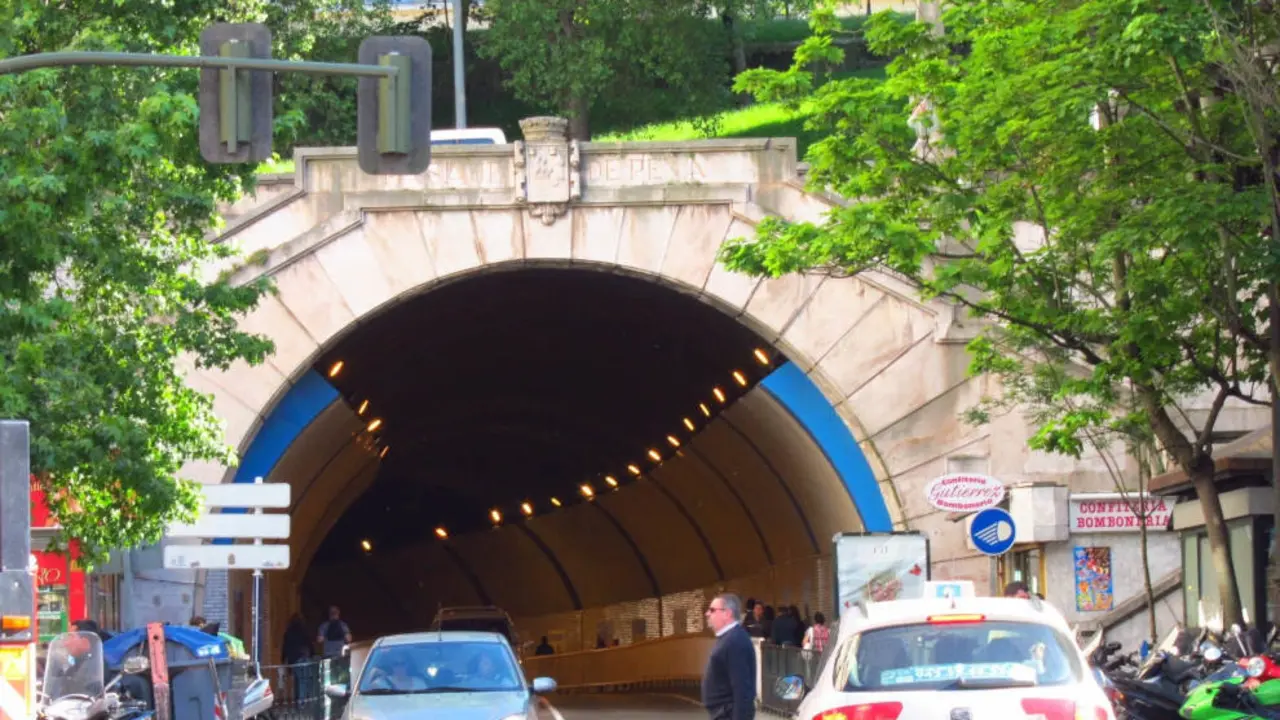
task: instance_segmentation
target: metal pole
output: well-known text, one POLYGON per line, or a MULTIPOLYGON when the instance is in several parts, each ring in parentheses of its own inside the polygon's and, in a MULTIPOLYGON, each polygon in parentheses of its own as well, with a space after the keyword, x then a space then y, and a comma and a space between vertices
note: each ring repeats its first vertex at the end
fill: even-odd
POLYGON ((463 129, 467 127, 466 112, 465 72, 464 49, 464 29, 465 19, 462 0, 453 0, 454 15, 453 34, 453 60, 455 99, 455 125, 457 129, 463 129))
POLYGON ((0 60, 0 74, 8 74, 41 68, 92 65, 151 67, 175 67, 302 72, 306 73, 382 77, 395 78, 398 72, 396 66, 283 60, 277 59, 222 56, 182 56, 112 52, 67 51, 26 55, 0 60))
POLYGON ((122 629, 130 629, 137 626, 137 622, 134 603, 134 582, 132 562, 132 549, 123 549, 121 554, 120 619, 122 629))
MULTIPOLYGON (((253 627, 252 641, 253 645, 253 660, 255 667, 260 667, 260 659, 261 655, 260 646, 261 617, 260 610, 262 569, 256 567, 253 572, 253 603, 252 607, 253 627)), ((254 509, 254 514, 259 515, 263 514, 263 510, 260 506, 254 509)), ((255 484, 263 484, 263 477, 257 476, 254 481, 255 484)), ((253 545, 258 546, 263 544, 262 539, 256 537, 253 545)))

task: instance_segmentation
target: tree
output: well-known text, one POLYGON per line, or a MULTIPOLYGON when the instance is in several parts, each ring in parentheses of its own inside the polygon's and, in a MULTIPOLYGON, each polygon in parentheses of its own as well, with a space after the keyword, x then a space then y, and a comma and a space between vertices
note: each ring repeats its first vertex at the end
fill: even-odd
POLYGON ((570 134, 576 139, 589 141, 592 113, 608 109, 640 120, 653 114, 653 103, 662 102, 692 114, 721 108, 729 79, 723 39, 708 20, 710 8, 703 0, 671 0, 659 3, 636 0, 549 0, 541 3, 522 0, 491 0, 484 5, 491 24, 478 50, 481 56, 497 60, 510 77, 506 84, 522 101, 564 112, 570 119, 570 134), (609 102, 623 106, 606 109, 609 102))
MULTIPOLYGON (((359 45, 366 37, 383 34, 409 34, 412 30, 393 21, 388 0, 271 0, 261 3, 262 20, 273 32, 273 56, 284 59, 341 62, 356 62, 359 45)), ((356 77, 278 73, 273 77, 278 154, 287 155, 295 144, 314 146, 354 144, 356 136, 356 77)))
MULTIPOLYGON (((0 274, 0 416, 31 421, 32 466, 67 537, 78 539, 88 561, 100 560, 105 551, 157 540, 168 523, 191 518, 198 499, 195 487, 177 476, 186 461, 195 459, 234 463, 209 397, 185 387, 179 359, 190 356, 199 366, 224 368, 237 361, 258 362, 273 348, 269 340, 237 330, 237 317, 253 308, 266 288, 262 282, 239 287, 201 280, 198 266, 227 252, 205 238, 215 219, 215 205, 250 187, 252 167, 210 166, 198 156, 196 71, 98 68, 45 69, 0 79, 0 239, 4 260, 0 274)), ((70 49, 197 53, 197 36, 210 22, 261 19, 260 3, 212 0, 160 5, 142 0, 87 0, 66 4, 19 0, 0 9, 0 57, 70 49)))
POLYGON ((829 40, 838 27, 829 6, 813 16, 815 32, 787 72, 753 70, 738 77, 738 86, 764 98, 808 104, 814 125, 829 135, 810 149, 810 184, 859 200, 832 210, 823 223, 762 222, 756 237, 727 245, 723 258, 733 269, 756 274, 823 272, 845 275, 876 267, 912 280, 926 296, 947 298, 992 323, 970 345, 973 373, 992 373, 1002 381, 1005 402, 1070 399, 1076 409, 1038 416, 1033 448, 1077 454, 1090 432, 1113 432, 1132 425, 1147 429, 1176 467, 1187 473, 1203 508, 1225 623, 1241 622, 1241 606, 1214 476, 1213 447, 1216 424, 1227 402, 1264 403, 1253 394, 1268 378, 1267 355, 1250 338, 1265 338, 1267 318, 1259 303, 1276 280, 1277 250, 1262 232, 1271 225, 1275 198, 1260 167, 1241 96, 1223 81, 1213 12, 1237 14, 1226 2, 1079 0, 1045 4, 1026 0, 976 0, 946 10, 943 32, 920 22, 904 26, 877 14, 864 30, 874 52, 897 54, 885 83, 840 79, 814 89, 804 64, 839 57, 829 40), (1191 408, 1196 395, 1208 399, 1201 412, 1191 408))

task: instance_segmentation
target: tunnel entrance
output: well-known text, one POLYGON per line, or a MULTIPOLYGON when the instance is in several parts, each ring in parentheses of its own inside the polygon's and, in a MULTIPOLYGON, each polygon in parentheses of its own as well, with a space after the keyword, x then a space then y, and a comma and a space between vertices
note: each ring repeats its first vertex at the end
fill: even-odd
POLYGON ((331 387, 332 400, 298 431, 267 480, 293 483, 292 570, 269 577, 269 641, 277 646, 286 618, 297 611, 315 628, 330 604, 338 605, 357 639, 426 628, 440 606, 497 605, 513 617, 522 641, 533 644, 546 635, 559 652, 702 630, 702 612, 710 593, 724 588, 769 602, 831 613, 830 545, 832 534, 864 529, 846 477, 825 441, 798 414, 795 387, 809 382, 784 354, 721 308, 655 278, 587 264, 555 265, 526 262, 500 265, 450 279, 359 320, 315 359, 310 375, 331 387))

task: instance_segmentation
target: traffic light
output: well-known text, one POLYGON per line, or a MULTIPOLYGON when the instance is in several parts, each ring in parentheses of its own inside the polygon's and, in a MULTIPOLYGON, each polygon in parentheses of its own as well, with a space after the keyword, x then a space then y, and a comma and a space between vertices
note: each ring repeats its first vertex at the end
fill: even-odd
MULTIPOLYGON (((199 138, 201 154, 210 163, 232 163, 261 162, 271 158, 273 121, 272 72, 264 70, 221 69, 201 69, 199 88, 200 125, 199 138)), ((257 23, 218 23, 205 29, 200 36, 201 56, 213 56, 267 59, 271 57, 272 37, 269 28, 257 23)))
POLYGON ((358 108, 357 127, 358 162, 361 169, 368 174, 419 174, 426 170, 430 162, 432 54, 429 43, 423 37, 407 36, 373 36, 364 40, 359 47, 358 62, 363 65, 390 65, 398 68, 395 78, 359 77, 357 94, 358 108))

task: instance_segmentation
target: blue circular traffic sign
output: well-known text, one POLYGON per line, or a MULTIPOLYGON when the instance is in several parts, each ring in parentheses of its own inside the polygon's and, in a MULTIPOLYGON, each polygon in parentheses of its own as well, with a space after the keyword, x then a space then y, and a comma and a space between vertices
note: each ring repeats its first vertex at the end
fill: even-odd
POLYGON ((989 508, 976 513, 970 527, 970 537, 976 549, 986 555, 995 556, 1005 553, 1013 546, 1016 536, 1016 530, 1013 518, 1008 512, 1000 508, 989 508))

